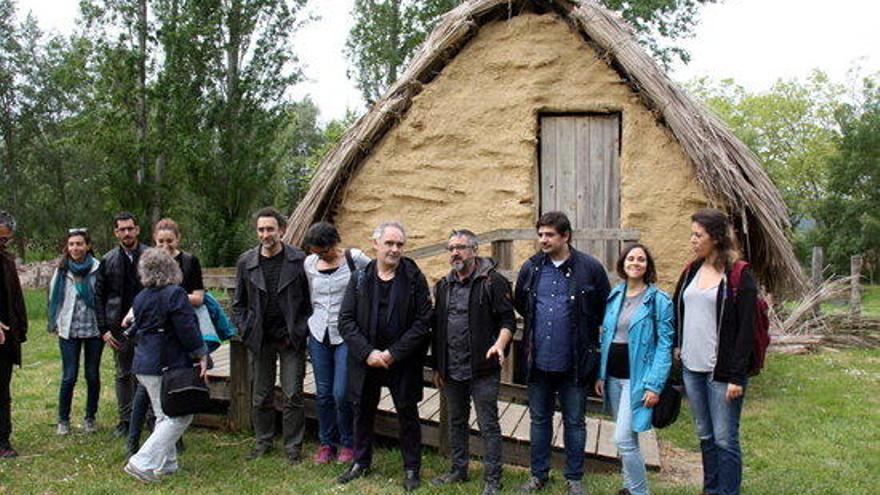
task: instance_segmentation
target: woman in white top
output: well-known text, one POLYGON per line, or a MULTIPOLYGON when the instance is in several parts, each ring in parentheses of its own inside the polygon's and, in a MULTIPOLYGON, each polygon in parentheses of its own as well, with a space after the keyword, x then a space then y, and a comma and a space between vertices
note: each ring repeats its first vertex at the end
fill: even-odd
POLYGON ((750 269, 738 258, 732 229, 725 213, 710 208, 698 210, 692 217, 691 241, 696 259, 687 266, 679 279, 673 300, 676 316, 677 344, 674 354, 681 360, 684 386, 692 410, 701 448, 704 478, 702 493, 717 495, 739 495, 742 476, 742 455, 739 440, 739 424, 752 349, 757 286, 750 269), (741 274, 738 283, 731 281, 735 269, 741 274))
POLYGON ((326 222, 320 222, 311 226, 306 234, 304 245, 311 254, 304 260, 304 268, 309 281, 313 312, 308 321, 309 329, 308 348, 315 376, 320 447, 314 459, 317 464, 326 464, 335 458, 340 462, 351 462, 353 458, 353 415, 351 405, 346 397, 347 385, 347 347, 338 331, 338 316, 342 300, 350 278, 356 270, 362 269, 371 259, 358 249, 343 249, 340 245, 341 239, 335 226, 326 222))

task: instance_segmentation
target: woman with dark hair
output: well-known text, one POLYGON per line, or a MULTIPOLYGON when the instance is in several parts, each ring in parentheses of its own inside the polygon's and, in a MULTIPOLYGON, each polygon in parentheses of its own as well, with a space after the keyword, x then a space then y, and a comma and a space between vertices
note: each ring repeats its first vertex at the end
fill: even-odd
POLYGON ((669 374, 674 333, 672 304, 668 295, 656 286, 656 268, 649 250, 643 244, 628 244, 624 248, 617 262, 617 274, 624 280, 611 291, 607 300, 601 335, 601 360, 596 392, 605 399, 605 409, 615 417, 616 424, 614 439, 620 453, 624 486, 618 493, 622 495, 645 495, 649 494, 644 460, 639 448, 638 433, 649 430, 652 425, 652 409, 657 402, 669 374))
POLYGON ((370 262, 370 258, 358 249, 344 249, 340 247, 341 238, 335 226, 326 222, 318 222, 308 229, 304 242, 310 254, 304 261, 304 268, 309 282, 313 312, 308 321, 309 329, 308 348, 315 376, 320 446, 313 461, 319 464, 329 463, 335 455, 338 462, 351 462, 353 458, 353 412, 347 397, 347 347, 338 331, 338 316, 342 300, 350 278, 355 271, 364 267, 370 262))
POLYGON ((48 331, 57 333, 62 360, 62 376, 59 395, 57 435, 66 435, 70 433, 70 417, 71 405, 79 368, 80 354, 84 355, 84 364, 87 387, 87 396, 83 429, 87 433, 97 432, 96 417, 100 392, 100 364, 104 343, 97 325, 95 305, 95 290, 96 276, 100 263, 93 255, 90 236, 85 228, 75 228, 68 231, 63 248, 63 255, 49 285, 48 310, 48 331))
POLYGON ((697 211, 691 218, 691 244, 696 258, 687 265, 678 282, 673 300, 676 314, 676 341, 675 356, 682 361, 684 387, 693 413, 702 453, 703 475, 703 494, 739 495, 742 475, 742 458, 739 440, 739 424, 747 381, 747 371, 752 350, 754 317, 757 294, 757 286, 750 269, 744 268, 737 288, 730 285, 730 275, 739 257, 731 226, 726 214, 718 210, 708 208, 697 211))
POLYGON ((181 270, 173 258, 164 249, 150 248, 141 255, 138 265, 138 274, 144 288, 133 301, 134 319, 132 334, 136 341, 132 371, 146 390, 156 418, 153 432, 137 453, 130 457, 124 468, 125 472, 144 482, 158 482, 160 475, 172 474, 178 469, 176 443, 192 420, 192 415, 169 417, 164 414, 161 403, 161 369, 166 368, 175 368, 191 366, 198 362, 203 379, 207 369, 207 349, 198 328, 197 317, 184 289, 179 285, 182 280, 181 270))

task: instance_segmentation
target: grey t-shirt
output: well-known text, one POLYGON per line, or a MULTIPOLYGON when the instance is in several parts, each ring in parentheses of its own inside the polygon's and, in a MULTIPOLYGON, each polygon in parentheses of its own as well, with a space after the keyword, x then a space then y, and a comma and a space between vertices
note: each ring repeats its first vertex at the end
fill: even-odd
POLYGON ((618 317, 616 330, 612 342, 626 344, 628 343, 629 329, 630 322, 637 309, 641 306, 646 291, 644 289, 642 292, 625 298, 620 312, 618 317))
POLYGON ((695 276, 685 290, 683 295, 685 306, 683 328, 683 343, 681 351, 682 364, 689 370, 697 372, 713 372, 716 363, 718 339, 716 312, 716 303, 718 286, 702 289, 697 286, 699 276, 695 276))

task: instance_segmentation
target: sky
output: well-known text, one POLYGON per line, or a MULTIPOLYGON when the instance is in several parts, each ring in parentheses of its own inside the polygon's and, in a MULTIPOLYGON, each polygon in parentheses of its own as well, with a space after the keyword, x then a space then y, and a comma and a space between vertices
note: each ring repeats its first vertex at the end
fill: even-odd
MULTIPOLYGON (((814 68, 826 71, 834 81, 845 82, 848 70, 858 63, 866 74, 880 71, 880 3, 868 0, 725 0, 721 3, 705 6, 701 11, 701 20, 694 37, 681 43, 692 55, 691 63, 674 65, 671 75, 675 80, 684 81, 697 77, 732 78, 752 91, 765 89, 778 79, 805 78, 814 68)), ((364 107, 360 94, 346 73, 348 62, 343 53, 346 38, 352 23, 349 13, 354 0, 310 0, 306 10, 321 17, 300 30, 294 41, 298 56, 304 67, 307 80, 292 90, 290 96, 298 99, 307 95, 319 106, 321 122, 342 117, 348 108, 360 112, 364 107)), ((79 2, 72 0, 18 0, 20 16, 32 10, 44 30, 66 33, 73 29, 79 2)))

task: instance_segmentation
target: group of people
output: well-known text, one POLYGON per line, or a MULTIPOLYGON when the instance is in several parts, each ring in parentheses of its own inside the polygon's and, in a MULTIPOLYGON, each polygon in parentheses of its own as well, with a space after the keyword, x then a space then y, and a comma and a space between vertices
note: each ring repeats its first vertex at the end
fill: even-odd
MULTIPOLYGON (((336 479, 343 484, 369 474, 372 464, 374 425, 382 387, 389 388, 398 422, 406 491, 421 486, 421 429, 418 406, 423 397, 423 367, 433 367, 433 381, 446 399, 452 466, 431 482, 437 486, 468 480, 471 401, 483 443, 484 495, 497 494, 502 482, 502 440, 497 409, 501 369, 516 331, 516 311, 524 321, 518 357, 525 366, 530 424, 530 476, 521 491, 540 492, 549 480, 554 411, 561 410, 565 464, 563 472, 569 494, 582 494, 586 439, 585 412, 589 390, 601 396, 616 422, 614 440, 620 453, 624 485, 619 494, 648 494, 648 486, 637 434, 652 427, 652 414, 674 365, 680 365, 701 445, 705 494, 739 494, 742 470, 738 431, 749 362, 757 284, 747 268, 734 292, 727 278, 738 255, 728 216, 717 209, 701 209, 691 217, 691 242, 695 259, 685 267, 672 298, 656 286, 657 270, 649 248, 642 244, 626 244, 615 267, 621 282, 612 289, 604 267, 595 258, 572 247, 572 223, 563 212, 545 212, 535 224, 540 251, 521 265, 514 290, 491 258, 479 256, 478 236, 468 229, 453 229, 447 243, 450 271, 435 283, 432 299, 426 278, 414 260, 405 256, 407 235, 400 222, 382 222, 372 233, 374 260, 358 249, 344 249, 337 228, 323 221, 311 226, 302 242, 307 253, 282 241, 287 219, 271 207, 254 215, 258 245, 238 258, 232 318, 249 351, 252 382, 252 415, 255 443, 248 460, 270 455, 275 435, 275 383, 279 372, 283 400, 281 430, 284 456, 293 464, 302 461, 305 420, 303 386, 308 352, 315 376, 319 446, 313 460, 321 465, 336 460, 350 465, 336 479)), ((120 213, 113 222, 120 245, 97 261, 86 229, 71 229, 49 295, 50 330, 57 331, 64 365, 59 402, 58 434, 70 432, 70 399, 76 378, 80 349, 84 349, 88 395, 83 431, 94 432, 98 395, 98 365, 104 343, 114 348, 119 416, 117 435, 141 434, 143 411, 150 404, 156 421, 151 436, 142 447, 134 443, 124 471, 148 483, 177 470, 176 445, 192 416, 166 418, 159 400, 161 367, 188 362, 205 372, 207 351, 194 314, 204 295, 198 259, 179 250, 180 230, 166 218, 154 227, 153 237, 159 249, 147 249, 138 242, 139 226, 133 215, 120 213), (133 375, 144 392, 136 395, 133 375)), ((13 451, 9 445, 9 373, 19 357, 27 326, 12 258, 3 249, 16 226, 10 216, 0 213, 0 280, 0 456, 13 451)))

